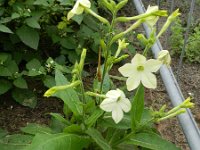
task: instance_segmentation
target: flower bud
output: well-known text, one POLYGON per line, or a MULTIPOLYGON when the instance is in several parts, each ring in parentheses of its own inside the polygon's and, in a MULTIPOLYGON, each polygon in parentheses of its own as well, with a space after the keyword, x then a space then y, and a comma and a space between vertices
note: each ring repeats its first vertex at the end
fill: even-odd
POLYGON ((179 10, 178 8, 176 11, 175 11, 170 15, 165 23, 160 31, 157 36, 157 38, 161 36, 167 29, 172 22, 180 15, 179 10))
POLYGON ((121 41, 119 38, 118 43, 118 49, 125 49, 129 44, 130 43, 126 43, 124 37, 121 41))
POLYGON ((171 57, 168 50, 163 50, 159 52, 158 57, 157 59, 163 63, 164 64, 168 66, 168 68, 171 62, 171 57))
POLYGON ((194 107, 194 103, 191 102, 191 97, 189 97, 182 103, 181 108, 193 108, 194 107))

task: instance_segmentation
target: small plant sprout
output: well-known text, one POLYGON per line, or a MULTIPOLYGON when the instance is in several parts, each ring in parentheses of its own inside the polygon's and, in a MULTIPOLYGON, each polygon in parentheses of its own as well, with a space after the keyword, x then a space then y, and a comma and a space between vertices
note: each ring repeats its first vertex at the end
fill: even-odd
POLYGON ((157 59, 161 61, 161 62, 169 67, 171 63, 171 57, 168 50, 163 50, 159 52, 158 57, 157 59))
POLYGON ((128 98, 127 99, 124 93, 124 92, 119 89, 116 90, 111 90, 106 93, 106 97, 100 105, 100 108, 105 111, 108 112, 112 112, 112 117, 115 122, 115 123, 119 123, 123 118, 123 111, 125 112, 129 112, 131 108, 131 104, 128 98))
POLYGON ((142 55, 137 53, 131 61, 131 63, 128 63, 118 69, 121 74, 125 77, 128 77, 126 83, 128 91, 130 91, 136 89, 140 84, 141 81, 143 85, 148 88, 154 89, 157 87, 157 83, 155 75, 152 73, 158 71, 162 63, 161 62, 161 61, 153 59, 146 60, 146 58, 142 55))
POLYGON ((85 8, 90 8, 91 6, 91 4, 89 0, 77 0, 72 10, 70 11, 69 12, 67 18, 69 21, 74 15, 78 15, 82 14, 85 8))

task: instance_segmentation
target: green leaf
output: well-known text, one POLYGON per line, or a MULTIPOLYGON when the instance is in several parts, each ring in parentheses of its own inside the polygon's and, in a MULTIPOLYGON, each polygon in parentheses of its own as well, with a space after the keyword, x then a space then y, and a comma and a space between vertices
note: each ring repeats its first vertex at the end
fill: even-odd
POLYGON ((131 128, 130 125, 131 123, 130 114, 125 114, 122 120, 123 121, 121 121, 117 124, 114 122, 110 113, 107 113, 103 116, 106 117, 101 120, 100 121, 101 126, 105 127, 109 127, 117 129, 121 129, 126 130, 131 128))
POLYGON ((46 72, 43 66, 41 66, 41 64, 39 60, 34 58, 35 59, 30 60, 26 65, 26 68, 29 70, 28 75, 29 76, 35 76, 43 74, 46 74, 46 72))
POLYGON ((33 137, 30 135, 23 135, 19 134, 16 134, 12 135, 8 135, 1 139, 0 140, 0 149, 3 150, 21 150, 31 143, 33 137))
POLYGON ((139 146, 150 149, 155 150, 180 150, 180 148, 177 148, 176 145, 175 145, 168 141, 163 139, 158 135, 154 133, 139 133, 137 134, 132 136, 129 140, 124 143, 129 144, 131 144, 139 146))
POLYGON ((27 26, 23 26, 21 27, 18 29, 17 29, 16 33, 19 37, 22 42, 26 45, 36 50, 37 50, 39 42, 39 36, 38 32, 34 29, 27 26))
POLYGON ((33 28, 40 29, 41 28, 40 25, 36 19, 37 18, 31 17, 33 18, 27 18, 25 21, 28 26, 33 28))
POLYGON ((100 147, 102 148, 100 149, 107 150, 112 150, 112 149, 105 139, 103 137, 99 131, 93 128, 87 128, 89 129, 85 132, 90 136, 91 136, 91 137, 99 146, 100 147))
POLYGON ((24 89, 27 89, 28 88, 27 83, 25 79, 21 77, 20 77, 16 79, 15 79, 13 83, 16 87, 24 89))
POLYGON ((37 134, 34 138, 31 145, 23 150, 81 150, 89 145, 89 141, 87 137, 70 134, 66 134, 62 133, 60 134, 37 134))
POLYGON ((25 127, 20 128, 20 129, 22 132, 34 135, 39 134, 37 133, 44 134, 51 134, 52 132, 52 130, 50 128, 43 125, 38 124, 34 123, 30 123, 25 127))
POLYGON ((0 53, 0 64, 2 64, 6 61, 8 60, 6 59, 10 59, 8 58, 12 56, 11 55, 7 53, 0 53))
POLYGON ((81 126, 80 126, 76 124, 71 124, 73 125, 68 126, 65 128, 64 128, 63 132, 67 133, 78 134, 83 134, 83 130, 82 130, 81 126))
POLYGON ((76 22, 80 25, 82 23, 83 19, 83 15, 74 15, 76 16, 72 17, 72 21, 73 20, 76 22))
POLYGON ((71 0, 58 0, 60 3, 60 5, 73 5, 73 1, 71 0))
POLYGON ((29 70, 35 69, 38 70, 41 66, 41 64, 39 60, 34 58, 34 59, 31 60, 26 64, 26 68, 29 70))
POLYGON ((100 109, 96 109, 94 113, 92 113, 92 115, 88 118, 86 119, 85 124, 89 127, 91 127, 101 115, 102 115, 104 111, 103 111, 100 109))
POLYGON ((6 77, 11 76, 12 76, 12 74, 8 68, 0 65, 0 70, 1 70, 0 72, 0 76, 8 76, 6 77))
MULTIPOLYGON (((74 115, 79 116, 77 115, 82 115, 83 109, 82 104, 79 99, 78 95, 74 89, 72 88, 68 88, 67 90, 59 91, 57 92, 55 96, 63 100, 64 102, 74 114, 74 115)), ((69 84, 69 83, 64 75, 58 70, 56 70, 55 77, 56 82, 56 86, 60 85, 64 85, 69 84)))
POLYGON ((0 31, 6 33, 13 33, 9 28, 4 25, 0 24, 0 31))
POLYGON ((50 113, 51 117, 52 116, 57 120, 67 125, 71 124, 70 123, 69 121, 64 118, 61 114, 55 113, 50 113))
POLYGON ((136 93, 132 102, 131 113, 131 127, 133 131, 134 131, 139 123, 140 123, 144 108, 144 89, 143 85, 140 85, 138 88, 136 93))
POLYGON ((56 85, 55 82, 55 78, 49 75, 46 75, 44 81, 43 79, 43 83, 46 87, 50 88, 56 85))
POLYGON ((1 95, 7 92, 8 90, 12 88, 12 84, 7 80, 4 79, 0 79, 0 95, 1 95))
POLYGON ((18 102, 24 106, 29 106, 27 107, 34 108, 36 106, 37 102, 37 98, 36 96, 32 91, 24 89, 14 89, 12 92, 12 97, 18 102))
POLYGON ((63 38, 60 42, 61 46, 62 46, 67 49, 75 49, 77 46, 75 39, 71 37, 67 37, 63 38))

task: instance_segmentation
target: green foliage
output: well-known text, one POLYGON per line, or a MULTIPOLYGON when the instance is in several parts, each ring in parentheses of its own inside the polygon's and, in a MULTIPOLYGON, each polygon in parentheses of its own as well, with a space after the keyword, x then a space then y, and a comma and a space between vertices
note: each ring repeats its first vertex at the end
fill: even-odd
MULTIPOLYGON (((68 21, 66 17, 67 11, 75 2, 72 0, 36 0, 38 1, 28 0, 24 1, 18 0, 10 1, 4 1, 0 2, 0 40, 0 47, 2 50, 0 54, 0 82, 1 80, 0 94, 4 94, 11 89, 25 89, 30 88, 27 81, 35 82, 33 80, 37 80, 43 81, 45 86, 49 86, 49 84, 55 82, 52 80, 48 83, 54 73, 53 71, 55 66, 64 73, 70 73, 70 69, 66 69, 65 64, 75 63, 81 53, 83 47, 89 48, 91 56, 95 59, 98 48, 100 37, 99 32, 101 28, 97 20, 92 19, 92 16, 86 15, 80 15, 73 18, 74 21, 68 21), (54 64, 51 64, 48 58, 50 56, 53 58, 54 64), (64 62, 60 61, 61 57, 65 58, 64 62), (3 86, 6 82, 7 86, 3 86)), ((23 105, 22 100, 16 99, 14 95, 15 100, 23 105)), ((92 9, 96 10, 95 2, 92 9)))
POLYGON ((169 39, 169 43, 171 48, 171 51, 172 55, 178 55, 180 56, 183 45, 184 39, 184 28, 182 27, 181 20, 179 19, 177 19, 171 27, 171 33, 172 33, 169 39))
MULTIPOLYGON (((190 29, 190 31, 186 47, 185 52, 185 57, 189 62, 193 62, 200 63, 200 51, 199 46, 200 42, 200 25, 198 24, 196 25, 190 29)), ((180 19, 179 18, 171 28, 172 35, 170 37, 170 41, 169 41, 171 49, 172 49, 172 54, 175 55, 173 54, 180 56, 183 47, 184 37, 184 33, 185 29, 181 23, 180 19)))
POLYGON ((25 150, 61 150, 67 150, 65 149, 72 150, 82 150, 85 146, 86 148, 89 142, 90 142, 88 138, 83 136, 73 135, 75 134, 69 134, 62 133, 58 134, 37 134, 34 138, 31 145, 24 149, 25 150))
POLYGON ((178 148, 173 144, 165 140, 164 140, 158 135, 154 133, 139 133, 135 135, 134 135, 125 143, 130 144, 131 144, 144 147, 149 149, 156 150, 180 150, 180 148, 178 148))
POLYGON ((199 48, 200 42, 200 25, 199 25, 195 27, 193 32, 190 35, 188 39, 188 43, 186 49, 186 58, 191 62, 195 62, 200 63, 200 46, 199 48))

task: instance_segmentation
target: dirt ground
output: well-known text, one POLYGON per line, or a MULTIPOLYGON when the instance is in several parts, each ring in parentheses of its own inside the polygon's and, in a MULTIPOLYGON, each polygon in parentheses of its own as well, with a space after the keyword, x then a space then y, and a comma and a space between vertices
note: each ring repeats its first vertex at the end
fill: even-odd
MULTIPOLYGON (((58 100, 52 99, 45 100, 41 95, 38 99, 38 105, 33 109, 28 108, 20 105, 14 101, 12 99, 9 95, 4 95, 0 97, 0 128, 6 129, 10 132, 18 132, 20 127, 26 126, 27 123, 33 123, 33 122, 41 124, 48 124, 50 120, 48 113, 53 112, 62 112, 62 102, 58 100)), ((187 62, 184 62, 178 76, 179 78, 178 82, 180 86, 184 96, 187 97, 189 93, 194 93, 194 98, 195 108, 192 109, 192 112, 199 126, 200 126, 200 83, 200 69, 199 64, 191 64, 187 62)), ((171 141, 177 145, 181 147, 182 150, 189 150, 189 148, 186 140, 178 122, 176 118, 162 122, 156 126, 160 132, 163 137, 171 141)), ((151 106, 155 109, 159 109, 163 104, 167 104, 170 108, 171 106, 170 101, 162 82, 158 76, 158 88, 155 90, 150 90, 146 91, 146 105, 151 106)), ((175 72, 177 71, 179 58, 173 58, 172 64, 172 68, 175 72)), ((132 12, 130 12, 132 5, 129 5, 129 7, 125 8, 124 13, 127 14, 131 14, 132 12)), ((165 1, 162 0, 162 4, 164 8, 169 8, 169 4, 165 1)), ((145 5, 146 7, 150 2, 152 6, 155 1, 151 0, 152 1, 145 1, 145 5)), ((179 6, 184 7, 185 3, 180 6, 180 0, 176 2, 176 7, 179 6)), ((165 45, 165 38, 161 38, 161 43, 165 45)), ((183 17, 185 17, 187 13, 184 14, 183 17)), ((187 11, 182 8, 182 10, 187 11)))

